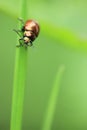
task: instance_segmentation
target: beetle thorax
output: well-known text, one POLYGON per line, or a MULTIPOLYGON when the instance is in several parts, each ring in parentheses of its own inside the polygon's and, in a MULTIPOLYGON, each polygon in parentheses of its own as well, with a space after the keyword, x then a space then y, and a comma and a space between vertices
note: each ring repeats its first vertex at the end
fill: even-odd
POLYGON ((25 29, 24 34, 24 36, 31 37, 32 35, 32 31, 28 30, 30 31, 26 31, 25 29))

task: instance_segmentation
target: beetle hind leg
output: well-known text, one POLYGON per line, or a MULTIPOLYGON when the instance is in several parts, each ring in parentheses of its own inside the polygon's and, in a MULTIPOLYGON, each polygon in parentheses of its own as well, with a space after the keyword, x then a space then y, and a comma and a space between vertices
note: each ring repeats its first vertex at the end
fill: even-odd
POLYGON ((21 33, 20 35, 21 31, 22 30, 19 30, 13 29, 14 33, 15 31, 21 38, 21 33))
POLYGON ((18 19, 24 26, 24 20, 22 18, 18 18, 18 19))

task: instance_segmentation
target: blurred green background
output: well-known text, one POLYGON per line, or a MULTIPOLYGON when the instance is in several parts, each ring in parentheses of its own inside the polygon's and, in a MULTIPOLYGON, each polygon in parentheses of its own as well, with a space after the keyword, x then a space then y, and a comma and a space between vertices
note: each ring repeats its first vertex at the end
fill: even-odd
MULTIPOLYGON (((65 71, 63 75, 62 80, 60 87, 58 98, 56 105, 56 108, 52 125, 52 130, 87 130, 87 1, 85 0, 43 0, 27 0, 28 8, 28 12, 29 18, 36 19, 40 23, 41 27, 40 34, 38 38, 34 42, 34 47, 29 47, 28 50, 28 58, 29 56, 28 65, 27 78, 27 82, 25 90, 25 95, 23 116, 23 120, 22 129, 25 130, 41 130, 42 128, 45 113, 54 81, 58 68, 63 64, 65 67, 65 71)), ((14 71, 15 55, 17 36, 12 30, 13 28, 17 28, 17 17, 19 17, 20 3, 22 1, 14 0, 0 0, 0 130, 9 130, 10 128, 11 105, 12 97, 13 79, 14 71)))

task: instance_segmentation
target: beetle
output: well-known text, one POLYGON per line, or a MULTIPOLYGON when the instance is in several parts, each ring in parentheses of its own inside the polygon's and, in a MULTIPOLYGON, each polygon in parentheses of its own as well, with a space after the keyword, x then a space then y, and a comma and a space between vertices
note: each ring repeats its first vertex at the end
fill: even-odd
POLYGON ((22 30, 18 30, 14 29, 14 30, 20 37, 19 42, 20 44, 16 46, 18 47, 26 45, 24 46, 28 47, 26 46, 31 46, 34 44, 32 42, 37 38, 39 34, 40 28, 39 24, 34 20, 31 19, 26 21, 25 23, 22 19, 19 18, 19 19, 22 23, 23 25, 21 29, 22 30))

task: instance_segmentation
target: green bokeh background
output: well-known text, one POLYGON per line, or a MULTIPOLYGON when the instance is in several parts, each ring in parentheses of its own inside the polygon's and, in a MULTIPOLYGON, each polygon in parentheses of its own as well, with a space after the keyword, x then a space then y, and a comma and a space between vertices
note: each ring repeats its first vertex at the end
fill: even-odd
MULTIPOLYGON (((28 58, 29 56, 28 65, 27 78, 27 82, 25 90, 25 95, 23 116, 23 120, 22 129, 25 130, 41 130, 42 128, 45 113, 46 109, 49 99, 51 91, 55 78, 58 69, 62 63, 65 67, 65 70, 60 87, 57 103, 52 126, 52 130, 87 130, 87 45, 83 47, 87 42, 83 43, 87 40, 87 0, 72 0, 74 1, 68 0, 30 0, 26 2, 29 6, 28 14, 29 18, 33 18, 39 21, 41 26, 40 34, 38 38, 34 41, 34 47, 28 48, 28 58), (72 33, 82 41, 80 45, 79 43, 76 47, 75 43, 71 44, 72 40, 70 38, 70 43, 66 40, 64 41, 62 36, 58 40, 54 37, 54 33, 57 37, 56 31, 50 29, 46 32, 47 28, 43 25, 43 21, 46 23, 61 29, 62 33, 64 28, 65 29, 72 33), (50 36, 50 32, 52 32, 53 36, 50 36)), ((14 0, 0 0, 0 130, 9 130, 10 128, 11 105, 12 97, 13 82, 14 68, 16 44, 17 38, 16 34, 12 31, 13 28, 17 28, 17 17, 19 17, 20 3, 22 1, 14 0)))

